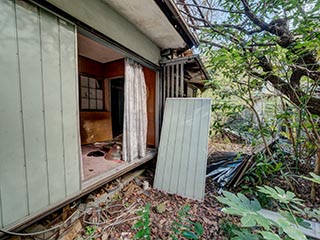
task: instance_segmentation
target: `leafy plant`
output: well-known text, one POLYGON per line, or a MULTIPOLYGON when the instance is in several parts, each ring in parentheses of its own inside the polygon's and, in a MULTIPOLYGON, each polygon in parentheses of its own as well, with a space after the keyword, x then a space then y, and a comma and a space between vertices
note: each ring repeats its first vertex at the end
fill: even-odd
POLYGON ((189 239, 193 239, 195 240, 200 238, 204 231, 203 226, 198 222, 194 222, 190 220, 190 216, 191 216, 189 213, 190 209, 190 205, 184 205, 178 212, 177 221, 174 221, 172 225, 172 229, 171 238, 175 240, 180 239, 179 236, 185 237, 185 238, 189 239))
POLYGON ((149 228, 150 220, 150 210, 151 206, 150 203, 147 203, 145 207, 137 213, 140 217, 140 219, 133 225, 133 229, 137 230, 137 232, 134 237, 136 239, 145 239, 149 240, 151 239, 150 234, 151 236, 150 226, 149 228))
POLYGON ((248 176, 247 180, 254 185, 257 184, 263 184, 263 182, 267 179, 272 179, 275 174, 279 172, 283 169, 283 164, 280 160, 282 159, 277 157, 277 161, 273 161, 275 160, 267 154, 265 153, 257 153, 254 159, 254 163, 251 167, 246 174, 246 176, 248 176))
POLYGON ((255 199, 249 200, 244 194, 240 193, 236 195, 227 191, 223 191, 223 196, 218 196, 216 200, 228 206, 222 209, 225 213, 242 217, 240 220, 242 225, 247 230, 238 230, 232 231, 237 235, 232 239, 281 239, 283 234, 284 235, 293 239, 307 239, 306 237, 299 227, 299 226, 308 227, 308 224, 300 218, 295 216, 293 210, 298 206, 303 207, 302 200, 296 197, 295 194, 289 191, 285 191, 279 187, 273 188, 266 186, 257 188, 259 191, 274 199, 278 203, 280 208, 279 212, 282 217, 275 220, 270 219, 261 213, 262 209, 260 203, 255 199), (256 232, 260 235, 255 236, 251 233, 256 232))
POLYGON ((88 239, 91 240, 92 240, 91 236, 93 236, 96 230, 96 226, 86 226, 85 229, 85 233, 87 237, 88 235, 88 239))
POLYGON ((320 176, 314 173, 310 172, 309 175, 310 173, 311 177, 303 177, 303 178, 318 184, 320 184, 320 176))
POLYGON ((267 195, 278 201, 278 202, 286 204, 288 207, 288 204, 296 204, 302 206, 303 206, 302 202, 303 202, 301 199, 297 198, 295 194, 289 191, 286 191, 276 186, 277 187, 272 188, 268 186, 259 187, 261 186, 258 187, 259 192, 265 193, 267 195))
POLYGON ((235 236, 235 231, 237 231, 241 230, 240 227, 226 220, 227 221, 223 221, 220 225, 220 227, 219 227, 222 232, 224 236, 228 237, 229 240, 230 238, 235 236))

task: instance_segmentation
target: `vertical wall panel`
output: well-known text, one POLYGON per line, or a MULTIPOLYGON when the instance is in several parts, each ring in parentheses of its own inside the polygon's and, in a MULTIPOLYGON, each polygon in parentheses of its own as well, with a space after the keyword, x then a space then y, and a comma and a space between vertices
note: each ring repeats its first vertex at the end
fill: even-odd
POLYGON ((61 98, 60 69, 59 62, 60 58, 59 43, 59 33, 58 18, 50 14, 42 10, 40 11, 41 29, 42 62, 43 68, 43 82, 44 98, 45 120, 47 150, 49 193, 50 204, 62 200, 65 196, 66 191, 65 172, 64 165, 62 123, 61 98))
POLYGON ((1 84, 0 91, 0 137, 0 188, 3 225, 6 225, 28 214, 25 170, 24 161, 24 152, 23 131, 21 115, 21 102, 20 95, 19 72, 17 50, 16 26, 14 5, 12 1, 8 0, 2 0, 0 3, 0 21, 1 25, 0 30, 0 40, 1 44, 0 65, 1 84))
POLYGON ((183 162, 180 165, 179 173, 178 186, 177 194, 184 196, 186 196, 187 186, 188 173, 189 165, 190 150, 192 147, 191 143, 192 143, 191 135, 192 131, 193 119, 194 103, 193 101, 189 101, 185 103, 187 104, 185 115, 185 119, 181 121, 183 134, 184 138, 183 139, 183 144, 181 143, 182 147, 181 158, 183 162))
POLYGON ((39 18, 37 7, 28 4, 19 0, 16 6, 18 39, 19 47, 19 52, 22 96, 23 121, 24 129, 26 166, 27 168, 27 178, 29 207, 30 213, 48 205, 48 192, 47 177, 45 141, 43 109, 42 74, 41 64, 39 18))
POLYGON ((75 61, 75 30, 73 26, 61 20, 59 24, 60 40, 60 50, 61 72, 62 96, 63 124, 64 140, 65 147, 64 150, 66 177, 67 195, 73 194, 80 190, 80 176, 79 155, 75 155, 75 153, 79 153, 78 138, 78 115, 77 110, 78 106, 77 93, 77 81, 75 61))
POLYGON ((199 137, 198 136, 201 125, 200 126, 200 122, 201 102, 199 98, 199 101, 192 101, 193 103, 193 110, 188 112, 193 115, 192 120, 191 132, 191 136, 190 140, 191 140, 189 151, 189 157, 188 165, 187 178, 186 185, 188 186, 186 189, 186 196, 194 196, 194 187, 197 180, 197 178, 200 178, 206 175, 198 176, 196 175, 196 171, 197 165, 201 164, 200 160, 198 163, 198 153, 199 145, 198 141, 199 137))
MULTIPOLYGON (((206 110, 209 106, 210 109, 210 105, 206 102, 202 101, 201 104, 201 111, 199 111, 200 121, 200 126, 204 126, 199 128, 198 139, 196 139, 198 147, 197 151, 197 155, 199 159, 207 159, 207 149, 201 148, 201 146, 207 146, 208 144, 208 133, 207 129, 211 128, 210 127, 210 111, 206 111, 206 110)), ((201 187, 205 185, 205 178, 196 178, 196 182, 194 186, 194 195, 197 196, 203 196, 200 198, 204 198, 204 192, 201 187)), ((208 162, 204 161, 197 164, 196 169, 196 176, 201 176, 206 175, 206 169, 207 163, 208 162)))
POLYGON ((205 176, 207 157, 207 146, 210 116, 211 99, 181 98, 167 98, 165 108, 163 127, 161 136, 154 185, 155 188, 187 197, 197 199, 203 199, 205 187, 205 176))
POLYGON ((6 227, 13 224, 62 200, 68 195, 75 193, 80 190, 80 157, 78 131, 78 94, 76 72, 76 50, 75 27, 70 24, 59 24, 58 18, 28 2, 19 0, 0 0, 0 40, 1 44, 0 67, 0 73, 3 79, 0 91, 0 142, 0 227, 6 227))
MULTIPOLYGON (((167 159, 172 157, 174 153, 174 147, 176 143, 176 133, 177 135, 176 129, 178 128, 174 128, 178 125, 178 121, 177 114, 179 110, 179 103, 180 102, 176 101, 172 103, 172 111, 170 119, 167 144, 168 148, 166 149, 166 153, 165 158, 167 159)), ((171 177, 171 170, 173 165, 173 161, 165 161, 165 164, 163 178, 163 182, 162 187, 165 189, 169 189, 170 185, 171 177)))
MULTIPOLYGON (((166 118, 163 119, 162 129, 161 134, 160 140, 162 144, 163 145, 167 145, 169 140, 170 134, 170 129, 171 117, 173 114, 173 108, 165 108, 166 114, 166 118)), ((157 174, 159 175, 155 175, 155 177, 154 184, 160 188, 162 189, 164 180, 164 174, 157 174)), ((167 148, 162 149, 164 150, 158 152, 158 159, 165 159, 167 154, 167 148)), ((164 169, 165 169, 166 162, 164 161, 157 161, 157 168, 164 169)))
POLYGON ((178 174, 181 168, 181 163, 182 147, 183 147, 181 143, 182 143, 184 135, 184 122, 186 114, 187 106, 186 102, 179 101, 179 107, 177 110, 178 115, 177 120, 177 125, 174 148, 173 149, 174 153, 173 154, 173 158, 177 161, 173 161, 172 165, 171 178, 169 187, 169 191, 172 192, 177 192, 179 188, 178 189, 179 174, 178 174))

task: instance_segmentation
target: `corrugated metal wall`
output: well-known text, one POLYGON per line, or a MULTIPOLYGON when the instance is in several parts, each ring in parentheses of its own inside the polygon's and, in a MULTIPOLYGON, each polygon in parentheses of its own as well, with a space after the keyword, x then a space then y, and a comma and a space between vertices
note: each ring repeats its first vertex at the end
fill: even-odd
POLYGON ((24 217, 32 214, 64 199, 80 190, 80 182, 78 120, 78 99, 76 59, 76 30, 74 25, 64 22, 52 14, 33 5, 19 0, 0 0, 0 41, 1 45, 0 66, 1 85, 0 92, 0 227, 5 227, 24 217))
POLYGON ((187 197, 195 199, 203 199, 204 197, 207 156, 208 133, 209 129, 211 105, 211 99, 191 98, 167 98, 166 101, 161 135, 154 184, 155 188, 187 197))

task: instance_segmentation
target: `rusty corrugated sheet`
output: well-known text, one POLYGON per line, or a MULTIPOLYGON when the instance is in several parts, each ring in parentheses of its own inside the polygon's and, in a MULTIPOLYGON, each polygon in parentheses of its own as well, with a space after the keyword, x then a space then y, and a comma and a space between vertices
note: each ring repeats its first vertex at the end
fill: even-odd
POLYGON ((200 200, 204 198, 205 182, 207 155, 208 134, 210 121, 211 99, 191 98, 167 98, 165 108, 164 117, 161 136, 155 177, 154 186, 157 189, 187 197, 200 200))

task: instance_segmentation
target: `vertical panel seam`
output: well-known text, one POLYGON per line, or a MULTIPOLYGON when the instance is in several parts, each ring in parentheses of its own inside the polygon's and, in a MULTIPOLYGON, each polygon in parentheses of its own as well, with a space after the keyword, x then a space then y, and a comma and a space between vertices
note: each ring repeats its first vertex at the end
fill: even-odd
MULTIPOLYGON (((208 133, 207 129, 209 129, 210 125, 210 113, 211 101, 207 99, 203 99, 203 103, 204 107, 203 107, 202 111, 205 111, 205 115, 203 117, 203 121, 204 119, 207 124, 206 123, 204 134, 205 132, 205 144, 206 148, 204 150, 204 154, 202 154, 206 157, 206 161, 203 164, 202 170, 204 173, 205 176, 206 174, 206 168, 208 156, 208 133), (209 105, 209 110, 210 111, 206 112, 208 110, 207 107, 209 105), (207 104, 208 101, 209 104, 207 104)), ((205 178, 203 179, 202 180, 202 185, 203 183, 205 187, 206 178, 205 178)), ((202 194, 202 198, 204 198, 205 192, 206 191, 202 191, 201 196, 202 194)))
MULTIPOLYGON (((77 146, 78 152, 77 157, 78 155, 79 171, 79 188, 81 191, 82 187, 82 169, 83 167, 82 162, 82 158, 80 132, 80 108, 79 104, 80 100, 79 91, 79 85, 78 66, 78 59, 77 44, 77 40, 76 33, 77 35, 77 30, 76 26, 73 26, 74 32, 74 53, 75 61, 74 59, 75 69, 75 85, 76 103, 77 101, 76 105, 77 125, 77 146)), ((103 84, 105 83, 103 80, 103 84)))
MULTIPOLYGON (((199 142, 201 134, 201 124, 202 120, 203 104, 203 100, 199 101, 201 102, 200 109, 201 109, 200 113, 199 117, 200 116, 199 122, 198 133, 198 137, 196 155, 198 158, 199 154, 199 142)), ((198 171, 199 166, 197 165, 200 165, 196 163, 195 171, 195 177, 198 171)), ((193 196, 195 197, 196 180, 194 185, 193 192, 193 196)), ((196 159, 196 161, 197 163, 198 159, 196 159)))
MULTIPOLYGON (((187 173, 186 175, 188 176, 189 169, 190 155, 191 147, 192 131, 192 127, 191 129, 191 133, 189 143, 189 150, 187 164, 187 169, 186 173, 187 173)), ((191 123, 193 123, 194 117, 194 110, 195 102, 193 99, 189 101, 192 101, 193 105, 192 103, 192 119, 191 123)), ((187 193, 187 188, 188 184, 186 184, 185 192, 184 194, 186 197, 187 193)), ((188 178, 186 180, 188 183, 188 178)))
MULTIPOLYGON (((209 130, 206 130, 206 139, 205 143, 207 144, 205 144, 206 148, 205 151, 206 161, 208 157, 208 144, 209 132, 211 121, 211 99, 207 101, 209 102, 208 106, 209 104, 209 109, 207 119, 207 123, 208 123, 205 128, 209 130)), ((204 165, 204 173, 206 173, 205 170, 206 172, 205 168, 206 170, 207 160, 204 165)), ((204 198, 204 191, 203 193, 202 192, 204 198)), ((204 181, 205 183, 205 178, 204 181)))
POLYGON ((4 224, 3 213, 2 205, 1 192, 1 184, 0 186, 0 218, 1 222, 0 220, 1 225, 0 223, 0 227, 1 229, 4 224))
MULTIPOLYGON (((187 114, 186 113, 182 122, 181 120, 181 124, 183 124, 183 126, 181 128, 182 132, 181 139, 180 149, 179 160, 179 165, 178 170, 179 168, 178 174, 176 186, 176 189, 179 189, 180 177, 180 172, 181 174, 180 168, 181 170, 182 154, 183 144, 184 140, 185 126, 186 125, 185 122, 187 114)), ((180 112, 179 110, 179 117, 181 113, 180 112)), ((181 100, 178 101, 182 102, 181 100)))
POLYGON ((64 172, 65 193, 65 198, 67 195, 67 184, 66 173, 67 175, 66 169, 65 150, 65 145, 64 126, 64 120, 63 115, 64 117, 63 108, 63 90, 62 83, 62 79, 61 56, 61 29, 59 18, 55 18, 57 19, 59 40, 59 65, 60 83, 60 96, 61 112, 61 116, 62 138, 63 154, 64 172))
POLYGON ((23 135, 23 143, 24 163, 25 172, 26 186, 26 191, 27 209, 27 214, 29 215, 30 213, 29 192, 28 178, 27 163, 26 159, 25 132, 24 120, 23 113, 23 109, 22 92, 21 68, 19 50, 19 39, 18 28, 17 17, 16 0, 14 0, 13 3, 15 19, 16 36, 17 44, 17 50, 18 70, 18 81, 20 96, 20 103, 21 109, 20 113, 21 117, 21 124, 23 135))
MULTIPOLYGON (((174 137, 175 137, 174 141, 174 145, 172 147, 174 148, 173 155, 174 157, 175 153, 174 155, 176 149, 177 139, 178 125, 175 130, 175 134, 174 137)), ((178 102, 178 110, 177 125, 179 124, 180 110, 181 101, 177 99, 176 98, 176 102, 178 102)), ((172 174, 174 174, 173 171, 173 162, 175 161, 171 161, 171 172, 169 180, 169 190, 171 185, 172 174)))
MULTIPOLYGON (((199 142, 197 141, 196 154, 194 155, 195 157, 194 162, 195 160, 195 168, 190 170, 192 171, 193 169, 194 175, 194 179, 193 184, 195 185, 191 186, 189 187, 192 188, 192 196, 194 199, 194 191, 196 183, 197 177, 196 172, 197 174, 197 164, 198 166, 197 162, 198 158, 197 160, 198 154, 198 144, 199 142)), ((195 110, 197 103, 197 102, 194 98, 192 101, 194 102, 193 117, 193 123, 195 120, 195 110)), ((200 125, 199 125, 197 130, 198 130, 197 132, 196 130, 196 135, 198 134, 198 141, 199 139, 199 132, 200 125)), ((192 128, 192 140, 194 138, 196 138, 196 136, 194 136, 193 135, 194 132, 192 128)), ((195 127, 194 124, 193 127, 195 127)))
MULTIPOLYGON (((165 171, 167 164, 168 161, 167 156, 168 148, 169 138, 169 134, 171 129, 172 115, 172 107, 170 110, 170 121, 167 137, 168 135, 167 140, 167 141, 165 145, 166 146, 165 148, 165 152, 164 156, 165 160, 164 169, 165 171)), ((164 175, 166 174, 162 174, 161 187, 162 189, 163 187, 164 179, 164 175)), ((168 101, 169 99, 167 106, 171 103, 169 102, 171 102, 169 98, 168 101)))
POLYGON ((48 162, 47 139, 46 120, 45 104, 44 89, 44 80, 43 61, 43 47, 42 43, 41 18, 41 11, 39 7, 37 7, 38 16, 39 24, 39 34, 40 42, 39 40, 40 46, 40 58, 41 68, 40 66, 41 71, 42 99, 42 104, 44 131, 44 142, 45 152, 46 172, 47 188, 48 198, 48 202, 49 206, 51 204, 50 193, 49 186, 50 188, 49 181, 49 177, 48 162))

